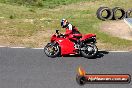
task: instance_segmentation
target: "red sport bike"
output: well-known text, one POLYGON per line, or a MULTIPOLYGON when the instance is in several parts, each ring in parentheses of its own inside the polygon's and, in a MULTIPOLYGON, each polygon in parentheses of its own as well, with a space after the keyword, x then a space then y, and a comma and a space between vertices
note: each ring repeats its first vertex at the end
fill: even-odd
POLYGON ((78 37, 79 43, 77 43, 77 44, 71 41, 71 39, 70 41, 68 37, 63 35, 59 33, 59 30, 56 30, 56 33, 52 35, 50 42, 51 43, 49 43, 44 47, 44 51, 47 56, 50 57, 54 57, 68 55, 74 55, 78 54, 83 56, 84 57, 88 58, 92 58, 97 54, 98 50, 97 46, 96 45, 96 35, 94 34, 87 34, 79 38, 78 37))

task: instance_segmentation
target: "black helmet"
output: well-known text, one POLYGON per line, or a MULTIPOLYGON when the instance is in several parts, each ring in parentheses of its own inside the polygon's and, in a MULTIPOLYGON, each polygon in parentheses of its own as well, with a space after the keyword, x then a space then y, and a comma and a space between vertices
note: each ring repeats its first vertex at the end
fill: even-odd
POLYGON ((62 29, 63 28, 65 28, 67 26, 68 22, 66 19, 62 19, 61 22, 62 29))

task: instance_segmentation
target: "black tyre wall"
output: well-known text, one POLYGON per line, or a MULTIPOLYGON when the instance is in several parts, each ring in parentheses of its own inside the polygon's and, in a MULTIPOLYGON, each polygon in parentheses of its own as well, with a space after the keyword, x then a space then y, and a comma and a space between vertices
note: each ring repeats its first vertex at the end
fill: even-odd
POLYGON ((126 12, 126 18, 128 18, 132 17, 132 8, 130 9, 126 12))
POLYGON ((96 14, 98 19, 103 20, 103 21, 111 19, 113 15, 113 13, 111 9, 107 7, 101 7, 97 10, 96 14), (107 16, 103 17, 102 14, 105 10, 107 12, 107 16))
POLYGON ((120 20, 125 18, 126 16, 126 11, 122 8, 118 7, 116 7, 112 9, 113 15, 112 20, 120 20), (121 12, 121 16, 119 17, 115 16, 117 15, 116 12, 119 11, 121 12))

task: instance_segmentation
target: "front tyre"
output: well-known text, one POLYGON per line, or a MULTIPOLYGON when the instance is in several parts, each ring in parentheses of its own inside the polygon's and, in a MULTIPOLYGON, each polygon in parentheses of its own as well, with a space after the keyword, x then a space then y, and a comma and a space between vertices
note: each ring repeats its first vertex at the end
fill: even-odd
POLYGON ((95 57, 98 51, 98 49, 96 45, 94 44, 87 44, 83 46, 81 51, 81 55, 86 58, 91 58, 95 57))
POLYGON ((47 56, 50 57, 54 58, 55 57, 59 56, 60 52, 60 49, 58 44, 53 43, 49 43, 44 47, 44 51, 47 56))

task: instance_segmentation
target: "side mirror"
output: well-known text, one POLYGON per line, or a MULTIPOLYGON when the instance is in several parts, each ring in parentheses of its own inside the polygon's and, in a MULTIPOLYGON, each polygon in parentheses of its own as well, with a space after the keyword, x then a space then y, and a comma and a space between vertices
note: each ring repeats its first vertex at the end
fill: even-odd
POLYGON ((56 30, 56 33, 59 34, 59 30, 56 30))

